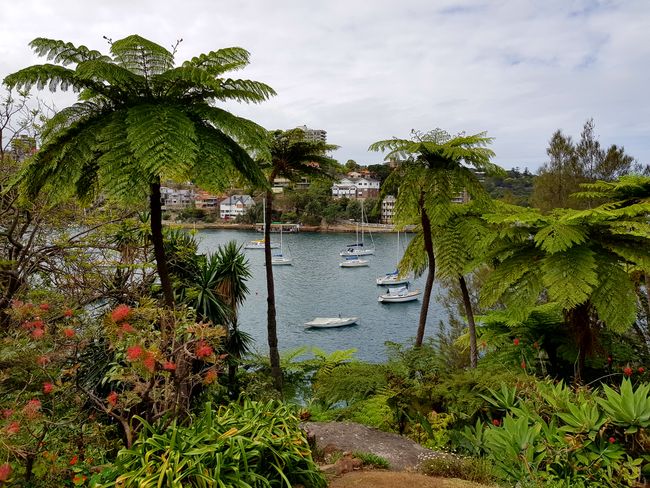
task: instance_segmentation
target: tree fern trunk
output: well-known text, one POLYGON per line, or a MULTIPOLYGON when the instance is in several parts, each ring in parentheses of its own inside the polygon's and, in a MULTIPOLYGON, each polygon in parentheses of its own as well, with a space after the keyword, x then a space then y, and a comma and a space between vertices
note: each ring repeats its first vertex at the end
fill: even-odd
POLYGON ((459 282, 462 294, 465 311, 467 317, 470 343, 470 364, 471 368, 476 368, 478 360, 477 342, 475 321, 470 298, 466 282, 463 275, 459 275, 459 282))
POLYGON ((425 249, 428 259, 428 269, 426 282, 422 302, 415 345, 415 347, 421 347, 423 342, 429 305, 435 276, 435 257, 433 249, 433 244, 431 232, 431 224, 429 218, 423 205, 423 194, 420 198, 421 217, 421 221, 423 233, 425 249))
POLYGON ((160 187, 160 181, 150 184, 150 223, 154 253, 158 273, 161 283, 165 304, 169 308, 174 308, 174 300, 172 287, 165 256, 162 229, 162 211, 160 187))
POLYGON ((282 394, 282 372, 280 366, 280 360, 278 348, 276 313, 271 249, 270 234, 273 196, 271 190, 267 190, 265 198, 266 202, 265 208, 264 237, 265 242, 264 246, 267 289, 267 336, 269 348, 269 356, 272 376, 275 388, 282 394))

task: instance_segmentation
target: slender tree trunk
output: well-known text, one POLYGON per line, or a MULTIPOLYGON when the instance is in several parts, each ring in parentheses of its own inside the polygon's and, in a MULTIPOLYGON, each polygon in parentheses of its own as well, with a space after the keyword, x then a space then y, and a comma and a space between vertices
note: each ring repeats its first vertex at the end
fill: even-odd
POLYGON ((589 303, 587 302, 565 312, 565 319, 572 331, 578 351, 577 363, 575 369, 575 375, 574 380, 576 384, 581 383, 583 379, 587 356, 592 350, 594 341, 593 332, 591 328, 589 312, 589 303))
POLYGON ((477 342, 475 321, 470 297, 465 279, 463 275, 459 275, 459 284, 461 289, 465 311, 467 317, 470 342, 470 364, 471 368, 476 368, 478 360, 477 342))
POLYGON ((424 207, 423 200, 424 196, 422 194, 420 198, 421 219, 425 248, 428 258, 428 270, 421 308, 416 339, 415 343, 415 347, 421 347, 423 342, 429 305, 435 276, 435 257, 433 249, 433 244, 431 232, 431 223, 424 207))
POLYGON ((265 244, 264 245, 267 288, 267 331, 271 372, 275 388, 282 394, 282 375, 278 345, 276 314, 275 298, 270 235, 272 212, 273 193, 270 189, 266 191, 265 200, 265 210, 264 235, 265 244))
POLYGON ((160 187, 160 181, 150 184, 150 223, 152 236, 152 240, 157 269, 161 283, 165 304, 169 308, 174 308, 174 298, 164 250, 162 227, 162 211, 160 187))

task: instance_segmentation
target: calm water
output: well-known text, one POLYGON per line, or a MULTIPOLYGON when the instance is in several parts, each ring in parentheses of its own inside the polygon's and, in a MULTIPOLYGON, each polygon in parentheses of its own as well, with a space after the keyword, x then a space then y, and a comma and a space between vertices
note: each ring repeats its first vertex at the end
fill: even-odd
MULTIPOLYGON (((421 300, 406 303, 382 304, 377 301, 377 295, 385 288, 376 285, 375 279, 395 269, 397 257, 397 234, 373 234, 376 250, 375 255, 363 257, 371 262, 368 267, 354 268, 340 268, 339 264, 343 259, 337 254, 344 246, 355 241, 355 234, 339 234, 300 233, 282 235, 286 254, 289 250, 293 260, 293 266, 273 266, 275 287, 279 345, 281 351, 303 346, 315 346, 329 352, 339 349, 357 348, 357 358, 378 363, 386 358, 384 341, 407 342, 416 335, 421 300), (329 329, 307 329, 302 325, 316 316, 339 316, 360 316, 358 325, 329 329)), ((251 264, 252 277, 249 283, 250 295, 240 311, 240 327, 254 337, 258 352, 266 353, 268 349, 266 338, 266 288, 263 250, 244 250, 251 264)), ((219 245, 234 240, 242 244, 262 236, 258 232, 219 230, 201 230, 196 233, 201 252, 210 252, 219 245)), ((434 288, 427 324, 428 333, 435 331, 440 320, 446 318, 442 308, 434 299, 437 289, 434 288)), ((424 289, 424 277, 411 283, 411 288, 424 289)), ((279 234, 273 234, 272 241, 279 243, 279 234)))

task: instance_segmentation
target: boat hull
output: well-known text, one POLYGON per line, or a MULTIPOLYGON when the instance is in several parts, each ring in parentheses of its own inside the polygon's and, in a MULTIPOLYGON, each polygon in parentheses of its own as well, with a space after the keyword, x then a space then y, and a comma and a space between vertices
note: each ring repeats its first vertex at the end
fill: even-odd
POLYGON ((375 252, 374 248, 370 248, 366 249, 354 249, 344 250, 339 253, 340 256, 352 256, 369 255, 373 255, 375 252))
POLYGON ((397 285, 410 283, 408 277, 398 277, 395 275, 389 275, 376 279, 376 285, 397 285))
POLYGON ((358 321, 358 317, 336 317, 332 318, 322 317, 316 317, 311 321, 304 324, 305 328, 333 328, 345 326, 354 324, 358 321))
POLYGON ((292 258, 286 257, 272 257, 272 265, 277 266, 288 265, 292 265, 292 258))
MULTIPOLYGON (((264 243, 260 243, 257 241, 252 241, 245 245, 244 244, 244 249, 259 249, 263 250, 265 248, 264 243)), ((270 247, 271 249, 275 249, 280 248, 278 244, 271 243, 270 247)))
POLYGON ((351 260, 345 261, 340 263, 339 266, 343 268, 348 268, 361 267, 368 266, 369 264, 368 260, 364 260, 358 259, 360 260, 351 260))
POLYGON ((393 294, 389 293, 380 295, 378 298, 378 302, 383 303, 401 303, 406 302, 413 301, 417 300, 420 294, 420 290, 413 290, 405 293, 393 294))

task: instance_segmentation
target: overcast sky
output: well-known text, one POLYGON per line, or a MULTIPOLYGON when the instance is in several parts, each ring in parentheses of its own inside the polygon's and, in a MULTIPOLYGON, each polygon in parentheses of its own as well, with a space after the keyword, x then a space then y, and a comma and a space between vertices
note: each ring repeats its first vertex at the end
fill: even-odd
POLYGON ((364 0, 244 0, 234 1, 212 0, 2 0, 0 11, 0 77, 29 65, 45 61, 34 56, 27 44, 35 37, 60 39, 108 52, 104 35, 115 40, 136 33, 167 47, 182 37, 177 61, 226 46, 241 46, 252 52, 251 65, 234 76, 267 82, 279 95, 262 105, 233 105, 228 108, 271 129, 305 125, 328 131, 328 142, 341 146, 334 156, 342 163, 351 158, 364 165, 382 162, 383 155, 366 151, 374 140, 408 137, 411 129, 427 130, 439 127, 452 133, 485 131, 494 138, 495 162, 509 168, 516 166, 535 169, 546 160, 545 148, 556 128, 577 138, 586 119, 593 117, 601 144, 623 144, 627 152, 641 162, 650 164, 650 0, 514 0, 510 1, 364 0))

